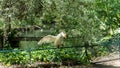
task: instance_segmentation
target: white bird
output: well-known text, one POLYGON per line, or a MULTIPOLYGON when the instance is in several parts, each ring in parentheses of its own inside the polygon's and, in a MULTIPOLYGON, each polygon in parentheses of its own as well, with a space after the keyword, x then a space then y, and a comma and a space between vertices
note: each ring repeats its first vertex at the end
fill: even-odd
POLYGON ((42 38, 38 43, 38 45, 41 45, 47 43, 54 43, 54 45, 58 47, 63 45, 63 39, 66 38, 66 33, 64 32, 63 32, 59 33, 59 34, 55 36, 51 35, 48 35, 42 38))

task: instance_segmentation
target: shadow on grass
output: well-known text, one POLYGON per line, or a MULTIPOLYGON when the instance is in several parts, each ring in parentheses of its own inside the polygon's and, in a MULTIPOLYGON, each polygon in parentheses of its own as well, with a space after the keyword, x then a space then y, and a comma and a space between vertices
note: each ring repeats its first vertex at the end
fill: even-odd
POLYGON ((98 64, 91 64, 91 66, 86 67, 89 68, 120 68, 120 66, 114 66, 110 65, 98 64))
POLYGON ((120 68, 120 65, 119 67, 110 65, 98 64, 92 63, 89 65, 84 65, 80 63, 76 63, 72 64, 70 63, 63 65, 65 64, 59 65, 61 64, 57 64, 51 63, 53 64, 38 64, 37 67, 46 68, 70 68, 68 67, 73 68, 120 68))
MULTIPOLYGON (((34 64, 33 64, 29 66, 30 65, 26 66, 22 65, 24 66, 21 65, 13 65, 9 67, 9 68, 120 68, 120 66, 118 67, 117 67, 110 65, 96 64, 93 63, 89 65, 75 64, 75 63, 71 65, 67 64, 69 65, 62 65, 54 63, 42 63, 44 62, 40 63, 42 62, 38 62, 34 64)), ((5 66, 1 67, 0 68, 8 68, 8 67, 3 67, 5 66)))

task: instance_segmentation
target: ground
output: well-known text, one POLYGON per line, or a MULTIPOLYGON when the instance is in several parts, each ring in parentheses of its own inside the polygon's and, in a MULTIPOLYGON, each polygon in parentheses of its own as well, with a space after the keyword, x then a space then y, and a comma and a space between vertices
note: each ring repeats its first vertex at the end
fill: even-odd
POLYGON ((104 68, 108 67, 106 68, 120 68, 120 54, 118 53, 112 53, 107 56, 99 57, 94 60, 93 63, 96 63, 98 65, 107 66, 105 67, 104 68))

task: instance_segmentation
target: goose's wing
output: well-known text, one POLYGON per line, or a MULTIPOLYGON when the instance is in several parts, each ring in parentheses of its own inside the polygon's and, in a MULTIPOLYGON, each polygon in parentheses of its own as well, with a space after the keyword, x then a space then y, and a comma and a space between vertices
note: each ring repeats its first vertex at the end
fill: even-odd
POLYGON ((56 37, 51 35, 48 35, 44 37, 38 42, 38 44, 49 43, 54 42, 56 39, 56 37))

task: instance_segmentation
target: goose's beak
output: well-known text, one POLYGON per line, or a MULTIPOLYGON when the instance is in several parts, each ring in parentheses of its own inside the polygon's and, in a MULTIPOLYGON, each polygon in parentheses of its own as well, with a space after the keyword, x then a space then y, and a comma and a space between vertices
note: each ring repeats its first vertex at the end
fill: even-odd
POLYGON ((67 38, 66 34, 64 37, 65 38, 67 38))

